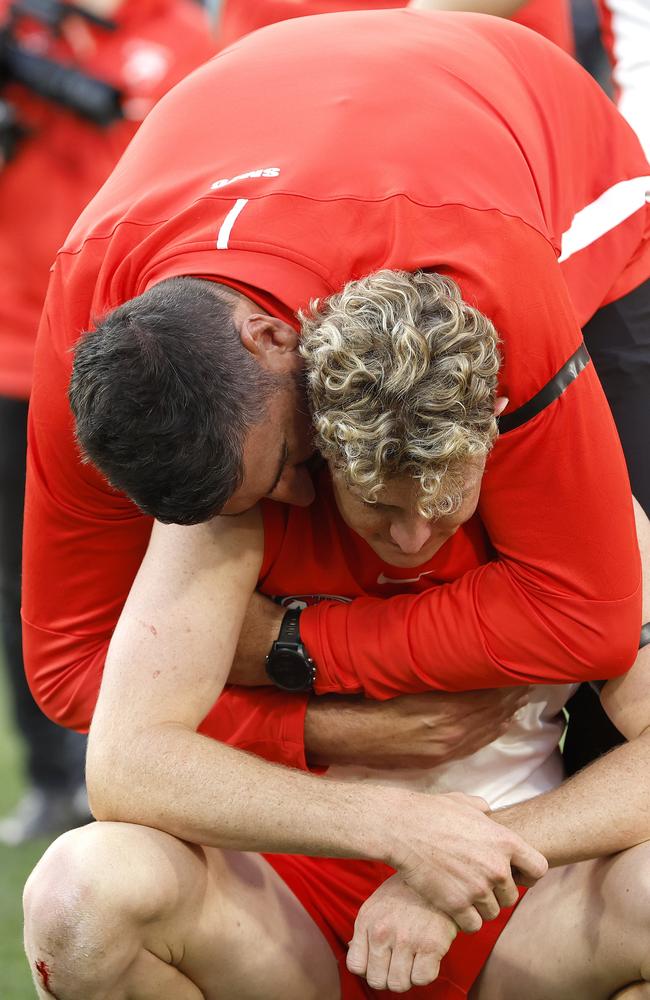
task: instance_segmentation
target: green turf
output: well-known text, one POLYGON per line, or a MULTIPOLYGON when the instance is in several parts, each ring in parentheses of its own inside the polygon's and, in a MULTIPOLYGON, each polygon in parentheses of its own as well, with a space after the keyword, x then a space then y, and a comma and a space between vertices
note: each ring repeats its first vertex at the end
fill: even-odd
MULTIPOLYGON (((47 841, 40 841, 25 847, 13 848, 0 847, 0 1000, 34 1000, 35 994, 22 946, 22 929, 21 898, 23 885, 30 871, 47 846, 47 841)), ((11 809, 18 799, 23 789, 22 769, 19 749, 8 714, 3 666, 0 661, 0 816, 11 809)))

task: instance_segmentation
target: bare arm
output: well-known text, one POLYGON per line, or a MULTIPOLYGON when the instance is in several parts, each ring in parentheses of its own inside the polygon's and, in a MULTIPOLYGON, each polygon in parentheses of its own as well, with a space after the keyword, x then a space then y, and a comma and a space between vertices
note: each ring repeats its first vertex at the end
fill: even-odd
MULTIPOLYGON (((650 714, 644 715, 643 728, 626 726, 624 715, 613 710, 603 698, 611 719, 629 740, 565 782, 557 789, 520 804, 495 813, 494 817, 526 838, 545 854, 552 867, 615 853, 650 839, 650 714)), ((646 647, 626 677, 625 697, 636 698, 650 708, 650 648, 646 647)))
MULTIPOLYGON (((355 825, 364 825, 360 815, 372 805, 347 792, 328 783, 317 783, 320 794, 313 799, 318 838, 306 831, 298 841, 292 834, 285 804, 299 793, 295 785, 316 780, 289 770, 277 769, 196 734, 196 727, 221 690, 243 618, 246 600, 256 581, 259 565, 259 526, 254 514, 235 519, 222 519, 190 529, 156 525, 146 555, 110 644, 104 677, 89 739, 88 785, 93 807, 99 818, 125 820, 158 827, 189 841, 250 850, 265 848, 272 851, 338 852, 333 841, 339 837, 352 856, 359 856, 360 844, 355 825), (329 807, 333 807, 332 793, 344 805, 345 819, 333 838, 321 833, 329 807), (257 791, 266 780, 275 792, 266 798, 268 823, 261 821, 257 791)), ((385 845, 372 847, 382 855, 385 845)))
MULTIPOLYGON (((551 792, 494 814, 497 819, 519 833, 545 853, 552 867, 611 854, 633 846, 650 838, 650 645, 640 651, 632 669, 622 677, 608 682, 600 698, 611 720, 629 742, 613 750, 551 792)), ((635 501, 635 515, 644 573, 643 621, 650 620, 650 524, 639 506, 635 501)))
POLYGON ((237 518, 222 518, 191 528, 154 525, 150 545, 113 637, 89 741, 87 786, 97 818, 132 822, 161 829, 191 842, 236 849, 382 859, 396 868, 422 896, 470 929, 479 925, 478 909, 492 909, 494 886, 505 903, 514 889, 508 865, 523 866, 536 878, 546 869, 542 858, 519 839, 482 816, 478 803, 453 796, 429 796, 371 785, 351 786, 269 764, 200 735, 195 731, 225 684, 248 601, 256 582, 261 560, 262 530, 257 511, 237 518))

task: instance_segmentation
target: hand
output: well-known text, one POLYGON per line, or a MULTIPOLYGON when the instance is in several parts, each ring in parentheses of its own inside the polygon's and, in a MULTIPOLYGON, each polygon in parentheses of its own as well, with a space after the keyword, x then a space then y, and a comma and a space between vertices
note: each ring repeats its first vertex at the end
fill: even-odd
POLYGON ((273 643, 277 639, 286 609, 259 593, 254 593, 250 601, 242 627, 236 653, 227 683, 248 686, 270 685, 271 681, 266 674, 265 661, 273 643))
POLYGON ((349 697, 336 695, 312 698, 309 703, 305 723, 305 745, 310 765, 353 764, 378 768, 429 768, 470 755, 502 735, 515 712, 527 702, 530 689, 525 687, 456 693, 434 692, 403 696, 380 702, 353 696, 349 697))
POLYGON ((395 804, 384 816, 391 828, 384 833, 392 847, 388 852, 388 862, 430 906, 450 916, 462 931, 471 932, 480 929, 483 919, 490 920, 497 916, 501 907, 513 906, 519 897, 511 869, 518 869, 527 884, 533 884, 546 873, 548 866, 544 857, 516 834, 487 817, 488 805, 481 799, 456 793, 434 796, 385 788, 386 797, 394 794, 395 804))
POLYGON ((457 933, 457 926, 448 916, 426 905, 419 895, 406 885, 398 874, 386 880, 361 906, 355 924, 353 937, 350 943, 346 963, 350 972, 364 977, 371 988, 405 993, 412 986, 426 986, 437 978, 441 960, 447 952, 457 933))

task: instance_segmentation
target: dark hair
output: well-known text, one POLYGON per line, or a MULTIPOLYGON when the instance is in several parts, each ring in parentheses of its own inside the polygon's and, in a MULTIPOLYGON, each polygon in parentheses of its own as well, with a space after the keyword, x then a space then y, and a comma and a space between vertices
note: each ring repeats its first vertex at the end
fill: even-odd
POLYGON ((166 523, 195 524, 217 514, 243 481, 243 446, 247 430, 264 416, 266 398, 275 381, 243 347, 232 316, 237 297, 225 287, 206 280, 185 277, 168 279, 110 312, 77 342, 68 398, 76 421, 76 436, 84 458, 93 462, 113 486, 127 494, 142 511, 166 523))

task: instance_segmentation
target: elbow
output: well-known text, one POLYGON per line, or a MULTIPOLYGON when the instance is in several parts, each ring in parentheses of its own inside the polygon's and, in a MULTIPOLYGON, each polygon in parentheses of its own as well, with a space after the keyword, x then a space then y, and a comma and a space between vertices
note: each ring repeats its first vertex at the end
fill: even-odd
POLYGON ((127 822, 139 822, 130 812, 131 801, 128 791, 135 788, 134 777, 129 764, 129 756, 107 742, 100 743, 91 731, 88 743, 86 762, 86 786, 90 808, 95 819, 102 821, 127 822))
POLYGON ((596 643, 590 659, 592 670, 592 675, 590 679, 607 680, 618 677, 626 673, 634 664, 638 647, 638 634, 633 643, 626 641, 624 636, 611 637, 608 642, 596 643))
MULTIPOLYGON (((597 598, 563 594, 560 600, 555 599, 545 602, 544 619, 549 657, 545 659, 550 675, 555 677, 555 682, 578 682, 613 679, 626 673, 634 664, 638 650, 641 620, 641 587, 626 596, 597 598)), ((534 647, 533 643, 529 648, 532 654, 534 647)))
POLYGON ((91 810, 96 820, 129 823, 145 826, 158 827, 167 805, 167 786, 156 781, 156 762, 160 759, 152 749, 156 734, 149 728, 138 733, 115 731, 115 726, 106 720, 94 721, 89 735, 86 759, 86 787, 91 810))
POLYGON ((613 679, 624 674, 633 666, 638 651, 640 628, 638 615, 634 612, 630 615, 617 615, 594 624, 590 624, 581 630, 582 634, 577 644, 577 659, 588 667, 589 677, 575 679, 604 680, 613 679))

